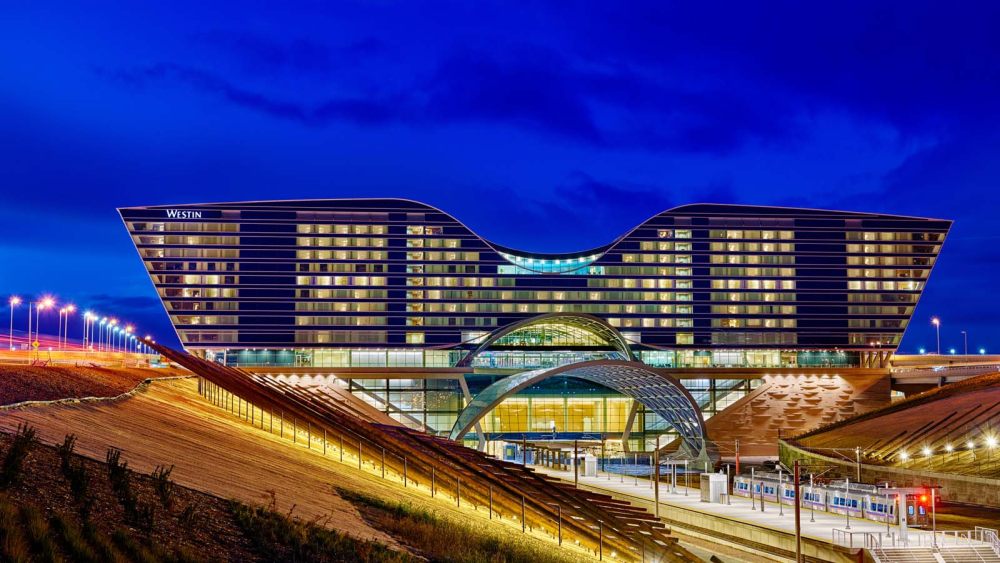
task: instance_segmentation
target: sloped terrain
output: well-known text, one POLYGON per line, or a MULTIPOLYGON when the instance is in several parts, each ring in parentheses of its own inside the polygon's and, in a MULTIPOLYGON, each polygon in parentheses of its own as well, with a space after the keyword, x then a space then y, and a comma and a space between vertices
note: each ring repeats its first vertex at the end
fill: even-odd
MULTIPOLYGON (((37 428, 41 442, 60 443, 69 432, 78 436, 76 451, 93 459, 103 459, 109 447, 120 448, 133 469, 147 474, 163 463, 173 465, 172 479, 179 485, 219 497, 249 504, 272 504, 278 513, 295 515, 358 539, 375 541, 404 552, 409 548, 371 523, 379 520, 359 511, 357 498, 347 499, 337 493, 336 486, 384 502, 402 503, 417 511, 425 511, 446 524, 468 526, 471 532, 490 534, 550 561, 588 559, 592 554, 565 544, 561 556, 551 540, 531 533, 525 535, 508 519, 490 521, 483 506, 477 510, 464 502, 460 508, 445 498, 429 499, 426 490, 404 489, 396 483, 382 480, 372 471, 362 471, 334 459, 316 448, 308 449, 253 426, 198 397, 195 379, 179 379, 152 383, 145 391, 123 401, 32 406, 0 412, 0 430, 11 433, 23 422, 37 428)), ((516 561, 500 553, 498 561, 516 561)))
POLYGON ((817 429, 795 438, 797 445, 819 451, 860 448, 866 462, 900 466, 910 469, 928 470, 995 478, 1000 476, 1000 374, 987 374, 924 392, 880 409, 817 429))
POLYGON ((99 397, 113 397, 129 391, 146 379, 186 375, 186 371, 174 369, 132 368, 113 368, 84 366, 74 367, 64 366, 56 367, 0 364, 0 406, 27 401, 46 401, 70 398, 99 397))

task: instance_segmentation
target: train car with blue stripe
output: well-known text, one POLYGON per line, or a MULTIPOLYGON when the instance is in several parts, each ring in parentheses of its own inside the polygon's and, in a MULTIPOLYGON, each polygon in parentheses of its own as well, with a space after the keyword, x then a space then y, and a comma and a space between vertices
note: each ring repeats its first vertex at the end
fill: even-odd
MULTIPOLYGON (((818 485, 800 484, 801 505, 803 509, 846 515, 855 518, 891 524, 899 524, 900 510, 905 510, 907 525, 917 527, 928 524, 930 519, 930 506, 927 494, 911 491, 898 496, 885 487, 839 480, 818 485), (900 502, 905 508, 900 509, 900 502)), ((795 506, 795 491, 789 475, 763 472, 753 475, 738 475, 734 477, 733 495, 751 499, 751 492, 753 500, 777 503, 780 497, 782 505, 795 506)))

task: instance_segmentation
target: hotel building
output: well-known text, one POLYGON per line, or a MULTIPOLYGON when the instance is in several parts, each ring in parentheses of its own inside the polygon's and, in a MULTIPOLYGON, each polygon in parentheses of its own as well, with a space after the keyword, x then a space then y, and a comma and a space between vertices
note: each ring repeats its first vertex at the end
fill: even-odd
MULTIPOLYGON (((604 247, 569 253, 524 252, 486 241, 448 213, 423 203, 400 199, 339 199, 227 203, 122 208, 120 214, 185 349, 202 357, 303 383, 316 382, 344 385, 407 424, 446 435, 469 400, 492 383, 517 372, 603 359, 639 362, 679 379, 707 418, 722 411, 759 386, 765 374, 810 374, 884 370, 903 334, 949 230, 951 221, 877 214, 736 205, 692 204, 661 212, 604 247)), ((591 381, 556 376, 509 397, 481 420, 481 432, 491 437, 625 437, 633 448, 644 449, 655 435, 669 431, 662 418, 623 395, 591 381)))

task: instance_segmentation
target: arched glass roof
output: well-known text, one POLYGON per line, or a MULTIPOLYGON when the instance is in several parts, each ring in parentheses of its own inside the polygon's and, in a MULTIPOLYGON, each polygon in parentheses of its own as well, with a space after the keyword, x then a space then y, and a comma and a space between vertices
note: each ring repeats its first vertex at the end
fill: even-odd
POLYGON ((701 411, 687 390, 674 378, 662 373, 658 373, 642 363, 611 360, 595 360, 551 368, 532 370, 510 376, 495 382, 479 393, 460 414, 450 434, 451 439, 460 440, 488 413, 508 397, 549 378, 558 375, 578 378, 600 384, 632 398, 662 417, 681 436, 683 453, 690 458, 703 459, 707 457, 707 437, 701 411))
POLYGON ((618 353, 624 360, 635 360, 628 343, 618 331, 602 319, 591 315, 572 313, 551 313, 534 317, 509 325, 491 333, 487 338, 457 364, 458 367, 467 367, 471 365, 476 356, 488 349, 496 347, 513 347, 536 348, 552 347, 573 348, 589 348, 608 347, 618 353))

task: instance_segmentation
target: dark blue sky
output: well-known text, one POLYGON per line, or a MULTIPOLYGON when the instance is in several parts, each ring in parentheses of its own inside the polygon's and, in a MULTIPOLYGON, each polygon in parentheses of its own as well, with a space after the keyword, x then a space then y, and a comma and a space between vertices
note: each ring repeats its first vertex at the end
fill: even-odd
POLYGON ((652 214, 677 204, 700 201, 823 207, 947 218, 957 221, 902 347, 934 346, 930 315, 942 316, 944 347, 961 346, 960 330, 970 331, 970 347, 1000 351, 1000 300, 994 291, 1000 270, 1000 194, 1000 3, 840 2, 819 8, 809 3, 568 3, 453 2, 260 3, 220 1, 139 6, 122 2, 58 4, 10 1, 0 8, 0 157, 0 291, 25 294, 45 290, 103 310, 114 309, 165 339, 173 332, 114 209, 119 206, 255 199, 398 196, 426 201, 456 215, 485 237, 515 248, 558 251, 601 246, 652 214))

